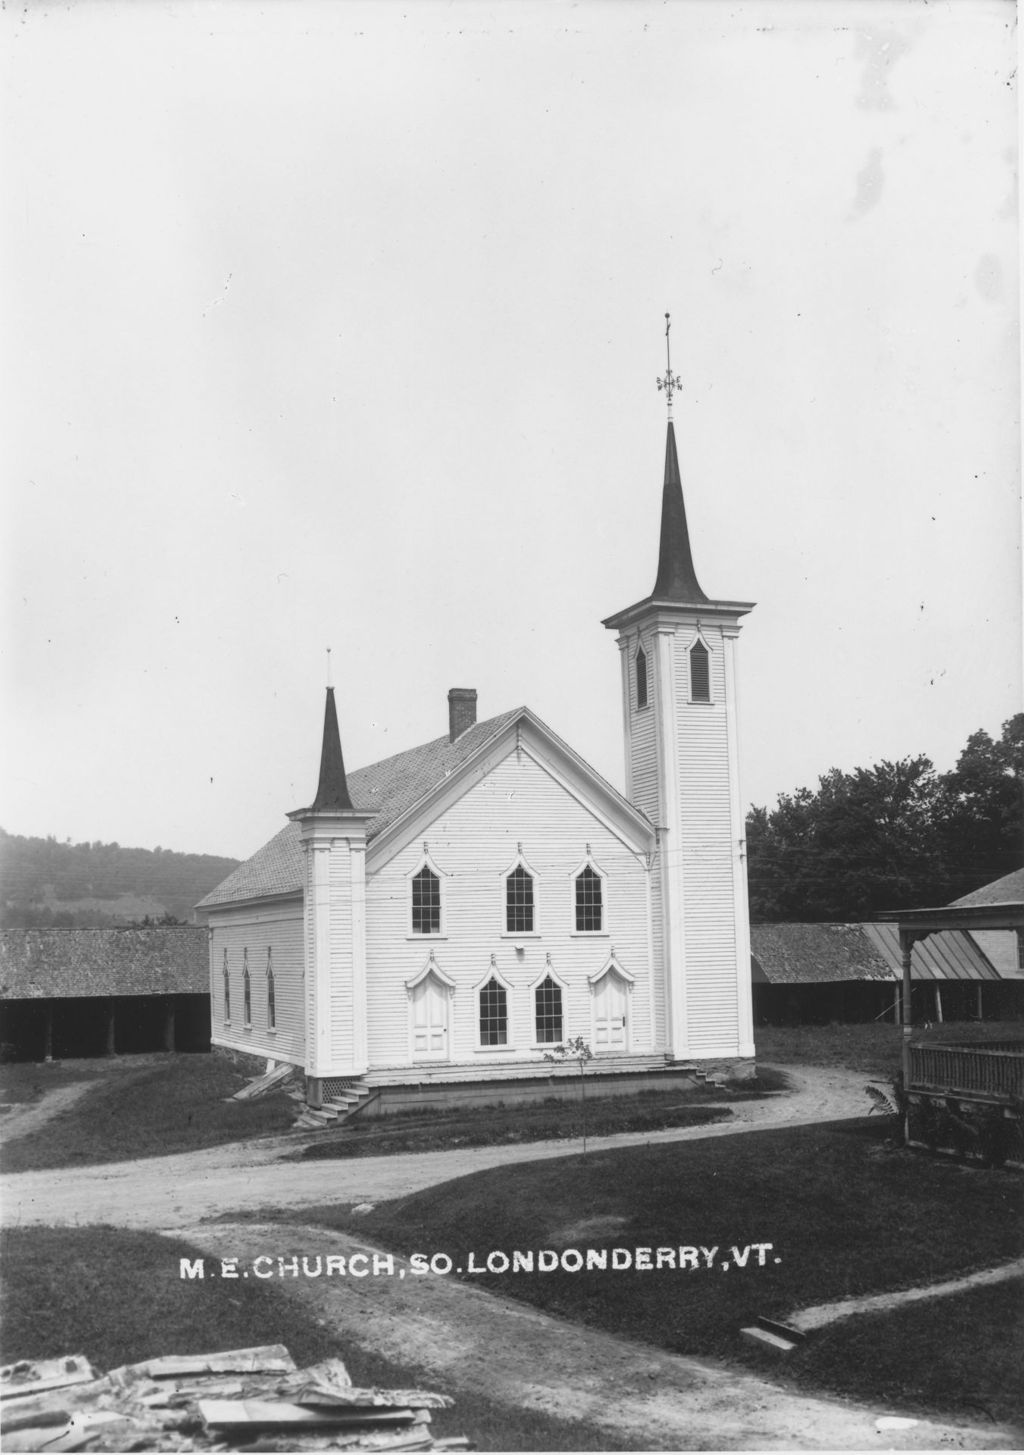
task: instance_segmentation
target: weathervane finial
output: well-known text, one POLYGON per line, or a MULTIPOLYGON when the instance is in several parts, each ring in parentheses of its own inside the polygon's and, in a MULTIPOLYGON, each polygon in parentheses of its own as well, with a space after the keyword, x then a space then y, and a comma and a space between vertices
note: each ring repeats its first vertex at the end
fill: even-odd
POLYGON ((671 367, 669 334, 671 325, 670 314, 666 312, 666 328, 665 332, 666 340, 667 369, 665 377, 656 379, 659 391, 665 389, 668 409, 668 419, 672 421, 672 403, 673 393, 682 387, 680 378, 672 373, 671 367))
POLYGON ((328 688, 332 687, 331 662, 331 647, 326 647, 327 669, 327 680, 326 685, 328 688))

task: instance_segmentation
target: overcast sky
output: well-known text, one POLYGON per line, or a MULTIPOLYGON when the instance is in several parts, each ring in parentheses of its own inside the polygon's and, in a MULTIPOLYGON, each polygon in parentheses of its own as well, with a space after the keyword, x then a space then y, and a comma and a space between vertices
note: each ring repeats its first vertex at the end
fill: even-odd
POLYGON ((1 16, 3 212, 4 764, 0 822, 7 831, 248 856, 315 792, 327 645, 331 645, 346 764, 355 768, 446 732, 448 686, 476 686, 481 718, 525 702, 618 787, 623 783, 618 649, 600 619, 648 594, 655 579, 665 429, 663 313, 671 309, 677 435, 697 573, 708 595, 758 602, 740 637, 743 799, 765 804, 826 772, 924 752, 944 771, 977 727, 994 733, 1021 702, 1015 11, 1009 0, 596 3, 30 3, 1 16))

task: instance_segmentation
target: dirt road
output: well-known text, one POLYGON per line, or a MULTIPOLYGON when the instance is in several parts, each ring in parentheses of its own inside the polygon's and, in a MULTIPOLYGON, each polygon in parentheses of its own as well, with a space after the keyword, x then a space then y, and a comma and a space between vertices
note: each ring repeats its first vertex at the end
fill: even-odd
MULTIPOLYGON (((161 1227, 260 1208, 300 1209, 325 1201, 356 1203, 389 1200, 469 1173, 512 1163, 562 1157, 580 1150, 579 1142, 554 1141, 314 1162, 281 1161, 306 1139, 285 1135, 165 1157, 54 1171, 20 1173, 0 1179, 3 1221, 8 1226, 36 1223, 52 1225, 105 1222, 134 1228, 161 1227)), ((796 1125, 866 1115, 872 1108, 864 1089, 867 1076, 832 1068, 805 1068, 790 1074, 795 1090, 760 1101, 735 1102, 730 1122, 649 1133, 626 1133, 588 1139, 591 1150, 734 1135, 769 1126, 796 1125)))

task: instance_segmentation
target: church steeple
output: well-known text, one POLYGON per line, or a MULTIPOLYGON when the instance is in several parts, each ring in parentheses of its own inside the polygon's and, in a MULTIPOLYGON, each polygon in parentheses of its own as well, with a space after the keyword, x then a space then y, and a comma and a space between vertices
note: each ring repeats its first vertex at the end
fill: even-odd
POLYGON ((671 370, 669 333, 671 325, 670 315, 666 313, 666 374, 656 380, 659 391, 665 391, 668 415, 657 577, 652 591, 648 597, 604 620, 603 624, 610 629, 622 628, 656 608, 700 607, 706 612, 740 615, 751 610, 751 603, 709 598, 696 577, 685 510, 672 413, 673 395, 682 388, 680 377, 671 370))
POLYGON ((329 685, 326 690, 326 699, 319 782, 315 799, 309 812, 351 812, 354 808, 348 790, 342 752, 339 727, 333 687, 329 685))
MULTIPOLYGON (((696 579, 688 531, 671 410, 672 395, 682 387, 668 360, 667 374, 657 381, 669 404, 657 579, 650 595, 605 620, 604 625, 619 634, 627 795, 657 828, 657 849, 651 860, 652 902, 658 907, 661 992, 659 1031, 668 1057, 677 1061, 753 1054, 743 798, 740 791, 736 701, 736 645, 741 619, 753 603, 709 598, 696 579)), ((666 314, 666 347, 671 322, 666 314)))

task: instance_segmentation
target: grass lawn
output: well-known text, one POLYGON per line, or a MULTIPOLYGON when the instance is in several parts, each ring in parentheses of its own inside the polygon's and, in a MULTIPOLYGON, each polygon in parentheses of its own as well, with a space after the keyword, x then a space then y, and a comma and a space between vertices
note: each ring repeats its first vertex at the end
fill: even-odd
MULTIPOLYGON (((83 1352, 99 1371, 167 1353, 201 1353, 276 1342, 284 1343, 301 1366, 332 1356, 344 1359, 355 1384, 398 1387, 420 1386, 446 1392, 434 1376, 354 1348, 340 1348, 327 1331, 281 1291, 247 1284, 181 1281, 178 1258, 198 1256, 188 1244, 156 1235, 102 1227, 9 1229, 0 1236, 5 1279, 0 1294, 1 1363, 83 1352)), ((460 1394, 453 1409, 432 1412, 435 1436, 467 1435, 480 1450, 606 1450, 608 1434, 586 1425, 562 1423, 541 1414, 510 1410, 482 1398, 460 1394)))
POLYGON ((249 1103, 225 1101, 246 1082, 246 1076, 224 1057, 211 1055, 157 1055, 106 1062, 42 1065, 14 1064, 0 1067, 0 1103, 34 1098, 83 1078, 93 1082, 73 1105, 58 1113, 39 1131, 23 1137, 10 1136, 0 1150, 0 1166, 4 1172, 75 1166, 152 1156, 212 1146, 288 1129, 295 1121, 296 1105, 280 1091, 249 1103))
MULTIPOLYGON (((295 1158, 316 1160, 373 1155, 387 1156, 402 1152, 554 1139, 582 1139, 583 1113, 579 1100, 552 1099, 533 1105, 495 1106, 397 1114, 364 1122, 356 1121, 296 1151, 295 1158)), ((713 1093, 702 1089, 689 1093, 671 1091, 589 1099, 586 1104, 586 1128, 588 1137, 620 1132, 705 1124, 727 1119, 731 1114, 727 1106, 706 1106, 713 1093)))
MULTIPOLYGON (((388 1204, 355 1219, 345 1205, 311 1210, 306 1220, 361 1232, 406 1254, 443 1252, 464 1268, 471 1250, 482 1267, 489 1251, 718 1247, 711 1266, 695 1271, 565 1271, 476 1275, 483 1284, 571 1319, 651 1342, 676 1352, 736 1360, 830 1391, 888 1399, 895 1405, 974 1414, 979 1390, 989 1389, 1010 1332, 1004 1323, 990 1327, 986 1312, 1007 1297, 1000 1291, 957 1299, 958 1319, 949 1300, 929 1301, 898 1317, 916 1330, 905 1338, 893 1315, 854 1319, 816 1336, 783 1364, 743 1342, 738 1330, 760 1314, 781 1319, 801 1308, 854 1294, 875 1293, 924 1284, 1018 1257, 1024 1250, 1024 1179, 1012 1172, 971 1168, 887 1147, 883 1120, 750 1132, 741 1137, 638 1147, 488 1170, 388 1204), (729 1250, 770 1242, 762 1268, 753 1252, 741 1268, 729 1250), (940 1348, 947 1376, 934 1374, 940 1348)), ((1024 1393, 1011 1382, 997 1404, 1004 1417, 1024 1418, 1024 1393)), ((1014 1358, 1024 1358, 1019 1320, 1014 1358)))
POLYGON ((23 1105, 36 1103, 50 1091, 78 1084, 85 1081, 99 1080, 107 1076, 110 1063, 106 1060, 82 1058, 67 1062, 56 1061, 48 1063, 0 1063, 0 1105, 23 1105))
MULTIPOLYGON (((963 1416, 1020 1424, 1024 1418, 1024 1398, 1020 1390, 1024 1353, 1024 1290, 1018 1280, 888 1312, 851 1318, 820 1331, 793 1356, 795 1377, 845 1393, 930 1410, 950 1410, 963 1416)), ((770 1358, 765 1361, 766 1369, 776 1366, 770 1358)))
MULTIPOLYGON (((891 1023, 874 1022, 859 1024, 783 1027, 755 1026, 755 1041, 758 1064, 763 1060, 768 1066, 835 1066, 890 1079, 900 1067, 901 1029, 891 1023)), ((914 1041, 976 1042, 1024 1040, 1024 1022, 949 1022, 914 1028, 914 1041)))

